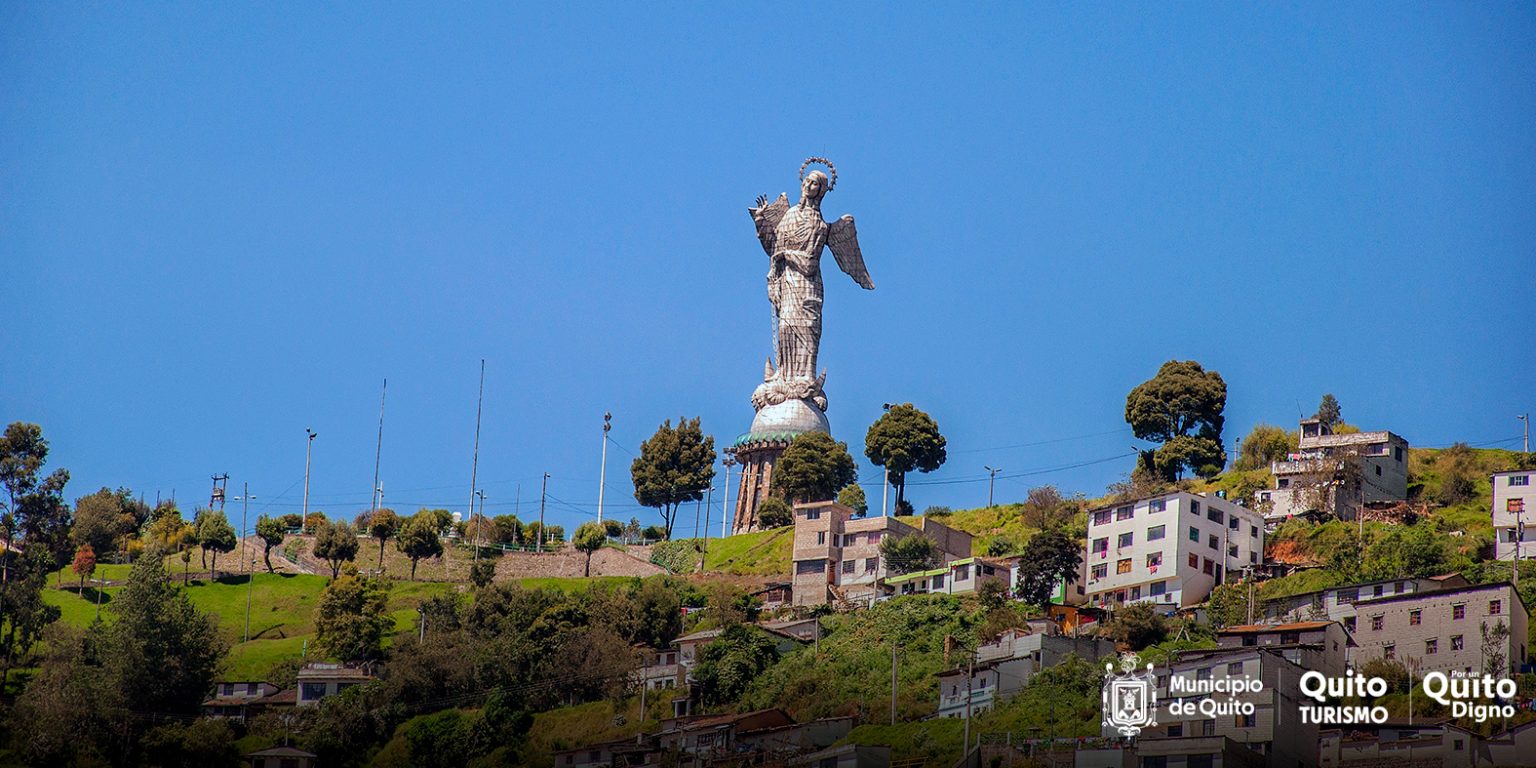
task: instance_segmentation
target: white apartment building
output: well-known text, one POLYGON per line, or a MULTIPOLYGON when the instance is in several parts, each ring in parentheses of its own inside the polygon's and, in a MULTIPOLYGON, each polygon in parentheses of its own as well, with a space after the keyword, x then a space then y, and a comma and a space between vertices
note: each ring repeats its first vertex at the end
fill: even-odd
POLYGON ((1495 533, 1495 558, 1501 560, 1511 560, 1517 555, 1523 559, 1536 557, 1536 534, 1525 515, 1536 513, 1536 470, 1498 472, 1492 475, 1492 521, 1495 533))
POLYGON ((1090 510, 1087 541, 1085 594, 1089 605, 1102 606, 1148 601, 1179 609, 1205 601, 1214 586, 1250 567, 1258 568, 1263 558, 1263 518, 1259 513, 1218 497, 1181 491, 1090 510))
POLYGON ((1276 488, 1258 492, 1257 499, 1270 505, 1268 516, 1272 519, 1282 519, 1308 511, 1328 512, 1342 519, 1352 519, 1366 504, 1404 501, 1407 493, 1408 442, 1403 438, 1387 430, 1333 435, 1329 426, 1313 417, 1299 423, 1298 451, 1285 461, 1272 463, 1271 470, 1276 479, 1276 488), (1358 475, 1345 471, 1345 460, 1360 462, 1358 475))

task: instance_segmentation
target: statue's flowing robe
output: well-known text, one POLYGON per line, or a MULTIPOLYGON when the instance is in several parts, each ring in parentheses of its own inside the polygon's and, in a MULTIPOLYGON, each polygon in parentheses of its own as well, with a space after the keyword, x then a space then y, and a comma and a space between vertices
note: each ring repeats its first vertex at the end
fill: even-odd
POLYGON ((820 268, 820 258, 828 233, 828 226, 814 205, 800 204, 789 209, 775 228, 774 246, 768 278, 769 297, 776 311, 779 361, 779 376, 785 378, 815 378, 821 331, 824 290, 820 268))

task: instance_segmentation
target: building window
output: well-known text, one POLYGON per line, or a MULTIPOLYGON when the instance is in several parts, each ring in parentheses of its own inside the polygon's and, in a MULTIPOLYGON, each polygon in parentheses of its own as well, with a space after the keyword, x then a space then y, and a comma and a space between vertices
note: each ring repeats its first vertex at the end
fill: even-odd
POLYGON ((1198 528, 1191 526, 1188 535, 1190 541, 1199 543, 1200 539, 1200 532, 1198 528))
POLYGON ((1162 552, 1155 552, 1147 555, 1146 560, 1146 564, 1148 568, 1156 568, 1162 564, 1162 552))
POLYGON ((1347 605, 1355 603, 1359 598, 1359 592, 1357 587, 1350 589, 1341 589, 1336 594, 1336 603, 1343 605, 1347 605))
POLYGON ((824 545, 826 542, 826 531, 817 531, 817 545, 824 545))
POLYGON ((1409 610, 1409 626, 1417 626, 1422 624, 1422 609, 1409 610))
POLYGON ((1345 629, 1352 633, 1356 631, 1357 623, 1356 617, 1345 617, 1343 623, 1345 629))
POLYGON ((1138 586, 1133 586, 1130 591, 1130 599, 1133 601, 1141 599, 1141 588, 1138 584, 1138 586))
POLYGON ((1213 667, 1204 667, 1198 669, 1196 675, 1196 681, 1207 681, 1212 679, 1213 667))
POLYGON ((1134 514, 1134 508, 1131 506, 1124 506, 1116 509, 1116 520, 1120 521, 1132 519, 1134 514))
MULTIPOLYGON (((1202 736, 1211 736, 1215 735, 1215 720, 1206 720, 1202 722, 1202 736)), ((1206 759, 1206 765, 1209 765, 1210 755, 1203 755, 1206 759)), ((1193 759, 1189 764, 1193 765, 1193 759)), ((1194 758, 1199 756, 1190 756, 1194 758)))
POLYGON ((815 560, 809 560, 797 561, 796 566, 796 571, 797 575, 805 575, 823 573, 826 569, 826 560, 817 559, 815 560))
POLYGON ((932 581, 932 585, 934 589, 940 589, 944 588, 945 582, 945 578, 943 574, 933 576, 932 581))
POLYGON ((1167 736, 1174 738, 1183 737, 1183 724, 1176 724, 1168 726, 1167 736))
POLYGON ((878 558, 871 557, 865 559, 865 572, 870 573, 877 571, 878 558))
POLYGON ((1162 499, 1155 499, 1150 501, 1148 505, 1149 512, 1154 513, 1166 511, 1166 500, 1162 499))
POLYGON ((1256 714, 1240 714, 1235 716, 1235 726, 1238 728, 1252 728, 1256 727, 1256 714))
POLYGON ((955 581, 964 581, 970 578, 970 565, 964 565, 956 569, 955 581))
POLYGON ((325 696, 327 692, 327 687, 325 683, 305 682, 300 685, 300 699, 307 701, 319 700, 325 696))
POLYGON ((1127 548, 1133 546, 1134 537, 1132 532, 1125 532, 1118 535, 1117 548, 1127 548))
POLYGON ((1235 531, 1240 530, 1241 521, 1234 515, 1228 521, 1228 528, 1235 531))
POLYGON ((1131 572, 1132 568, 1132 560, 1128 558, 1117 560, 1117 574, 1123 574, 1131 572))
POLYGON ((1507 486, 1529 486, 1530 475, 1513 475, 1508 477, 1507 486))
POLYGON ((222 695, 227 697, 228 696, 232 696, 234 692, 234 683, 224 683, 222 686, 222 695))
POLYGON ((821 515, 821 510, 808 510, 805 515, 807 520, 816 520, 820 519, 821 515))
POLYGON ((1230 545, 1228 548, 1228 556, 1232 558, 1237 558, 1239 555, 1239 550, 1237 545, 1230 545))
POLYGON ((1191 569, 1199 567, 1199 556, 1192 553, 1188 555, 1188 565, 1191 569))
POLYGON ((1384 615, 1375 615, 1371 617, 1371 631, 1380 631, 1383 629, 1384 621, 1384 615))
POLYGON ((1242 674, 1243 670, 1243 663, 1239 661, 1229 663, 1227 667, 1227 673, 1229 676, 1242 674))
POLYGON ((1220 510, 1215 508, 1209 508, 1207 511, 1207 516, 1209 520, 1218 524, 1225 524, 1226 521, 1224 513, 1220 510))
POLYGON ((1502 600, 1493 600, 1489 602, 1488 613, 1490 615, 1500 615, 1502 612, 1502 600))
POLYGON ((1201 509, 1201 505, 1199 501, 1192 500, 1190 504, 1190 512, 1195 515, 1199 514, 1201 509))
POLYGON ((1214 576, 1214 562, 1207 557, 1203 562, 1203 571, 1205 574, 1214 576))
POLYGON ((1396 658, 1395 648, 1395 644, 1386 644, 1383 648, 1383 657, 1390 660, 1396 658))
POLYGON ((1152 527, 1147 530, 1147 541, 1154 541, 1163 539, 1166 534, 1166 526, 1162 525, 1152 527))
POLYGON ((1208 548, 1215 550, 1219 549, 1219 545, 1218 538, 1213 534, 1208 536, 1207 543, 1208 548))
POLYGON ((1374 586, 1373 591, 1373 597, 1382 597, 1384 593, 1384 585, 1379 584, 1374 586))
POLYGON ((845 560, 842 564, 842 573, 845 575, 851 575, 855 573, 857 562, 856 560, 845 560))
POLYGON ((1432 638, 1425 641, 1425 655, 1437 654, 1438 650, 1438 638, 1432 638))
POLYGON ((1250 538, 1258 538, 1259 534, 1259 530, 1257 524, 1250 524, 1250 538))
POLYGON ((881 541, 883 532, 876 531, 868 533, 868 544, 877 544, 881 541))
POLYGON ((1256 551, 1250 551, 1249 556, 1250 563, 1257 564, 1258 560, 1258 555, 1256 551))
POLYGON ((1094 511, 1092 521, 1093 525, 1101 525, 1109 523, 1111 511, 1107 509, 1094 511))
POLYGON ((1300 632, 1282 632, 1280 635, 1280 643, 1283 645, 1295 645, 1300 643, 1300 632))
POLYGON ((1451 636, 1451 651, 1459 651, 1464 650, 1464 636, 1460 635, 1451 636))
POLYGON ((1108 549, 1108 537, 1095 539, 1093 546, 1093 551, 1100 554, 1107 553, 1108 549))
POLYGON ((1107 564, 1100 563, 1092 566, 1091 573, 1092 578, 1097 579, 1101 579, 1107 577, 1107 564))
POLYGON ((1162 581, 1158 581, 1151 584, 1149 588, 1149 595, 1154 597, 1164 595, 1166 592, 1166 583, 1162 581))
POLYGON ((1465 619, 1466 605, 1464 604, 1453 605, 1453 620, 1461 620, 1465 619))

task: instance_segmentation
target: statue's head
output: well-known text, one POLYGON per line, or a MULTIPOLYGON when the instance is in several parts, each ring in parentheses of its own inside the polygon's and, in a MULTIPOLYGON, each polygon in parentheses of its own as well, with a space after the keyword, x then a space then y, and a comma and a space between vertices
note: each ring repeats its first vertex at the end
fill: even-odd
POLYGON ((802 198, 808 200, 819 201, 826 193, 828 189, 828 177, 817 169, 806 175, 802 181, 802 198))
POLYGON ((802 202, 818 204, 825 194, 835 186, 837 175, 835 167, 825 158, 813 157, 807 159, 801 166, 800 173, 802 188, 802 202), (806 169, 814 163, 824 165, 827 169, 831 177, 819 170, 813 170, 807 173, 806 169))

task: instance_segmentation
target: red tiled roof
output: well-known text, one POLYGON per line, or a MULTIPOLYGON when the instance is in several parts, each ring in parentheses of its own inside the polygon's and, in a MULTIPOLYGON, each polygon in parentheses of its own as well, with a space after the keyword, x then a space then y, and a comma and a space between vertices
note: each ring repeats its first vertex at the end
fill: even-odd
POLYGON ((1260 624, 1244 625, 1228 627, 1218 631, 1218 634, 1241 634, 1292 631, 1306 631, 1324 628, 1333 623, 1332 621, 1312 621, 1308 622, 1297 622, 1286 624, 1260 624))

